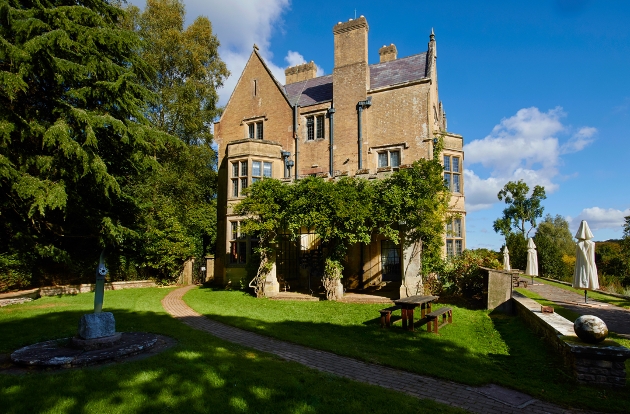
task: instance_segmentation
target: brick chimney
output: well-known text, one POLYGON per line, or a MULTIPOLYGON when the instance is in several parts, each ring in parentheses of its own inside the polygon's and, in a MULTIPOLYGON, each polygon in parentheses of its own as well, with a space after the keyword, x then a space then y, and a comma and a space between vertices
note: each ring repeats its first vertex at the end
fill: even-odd
POLYGON ((391 61, 397 59, 397 49, 396 47, 393 43, 388 46, 385 46, 385 45, 381 48, 379 50, 380 59, 380 63, 391 61))
POLYGON ((314 78, 316 77, 317 67, 312 60, 311 62, 298 65, 285 69, 286 80, 285 84, 290 84, 314 78))
MULTIPOLYGON (((358 102, 366 100, 370 86, 368 60, 368 24, 364 16, 355 19, 351 19, 345 22, 340 22, 333 27, 334 43, 333 98, 335 113, 334 131, 335 145, 333 164, 337 167, 353 171, 358 169, 359 153, 357 149, 358 137, 358 102)), ((362 135, 367 138, 367 123, 365 116, 362 125, 362 135)), ((367 145, 360 153, 367 154, 367 145)), ((368 143, 366 138, 364 144, 368 143)))

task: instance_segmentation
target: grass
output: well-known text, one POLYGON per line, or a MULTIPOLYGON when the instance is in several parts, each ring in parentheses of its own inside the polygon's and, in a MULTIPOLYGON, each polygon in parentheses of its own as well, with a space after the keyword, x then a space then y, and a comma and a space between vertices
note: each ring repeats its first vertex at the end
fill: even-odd
MULTIPOLYGON (((176 346, 158 355, 146 359, 83 369, 35 371, 19 375, 0 372, 0 413, 163 413, 182 412, 254 413, 334 413, 361 412, 369 413, 418 412, 459 413, 463 411, 431 401, 416 399, 406 395, 317 372, 292 362, 287 362, 273 356, 234 345, 190 328, 166 314, 159 301, 168 293, 167 289, 147 288, 105 292, 105 309, 114 313, 118 331, 146 331, 167 335, 179 341, 176 346)), ((92 311, 94 294, 80 295, 42 298, 32 302, 0 308, 0 353, 7 354, 22 346, 45 340, 75 335, 80 315, 92 311)))
MULTIPOLYGON (((630 309, 630 299, 626 299, 617 297, 600 292, 592 291, 588 291, 588 298, 596 300, 601 302, 610 304, 624 308, 630 309)), ((572 292, 582 295, 584 294, 584 289, 576 289, 570 286, 545 279, 535 278, 535 280, 541 283, 547 284, 572 292)))
POLYGON ((525 392, 536 397, 568 406, 622 412, 626 412, 630 402, 629 386, 619 390, 608 390, 578 385, 566 371, 554 350, 532 332, 516 317, 452 305, 454 323, 442 328, 437 336, 419 328, 413 333, 402 331, 399 323, 390 329, 380 329, 378 312, 384 305, 338 303, 334 302, 297 302, 256 299, 242 292, 207 289, 193 289, 184 298, 189 305, 199 312, 215 320, 261 334, 363 360, 472 385, 495 383, 525 392))

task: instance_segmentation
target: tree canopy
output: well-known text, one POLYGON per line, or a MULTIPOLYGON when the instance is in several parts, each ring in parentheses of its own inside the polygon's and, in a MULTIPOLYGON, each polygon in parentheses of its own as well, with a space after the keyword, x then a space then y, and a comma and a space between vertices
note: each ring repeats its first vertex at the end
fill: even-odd
POLYGON ((116 244, 132 233, 137 206, 124 191, 125 185, 137 175, 157 165, 153 155, 169 145, 181 145, 171 136, 153 127, 146 117, 145 104, 154 97, 145 86, 149 69, 136 53, 141 44, 137 35, 119 26, 125 12, 106 1, 43 0, 38 2, 9 0, 0 4, 0 115, 0 233, 0 252, 5 257, 17 257, 21 264, 47 261, 55 263, 78 264, 88 255, 96 257, 94 251, 107 244, 116 244))
POLYGON ((548 214, 539 224, 534 238, 538 253, 539 274, 551 278, 563 280, 570 280, 572 276, 574 267, 576 246, 572 235, 569 229, 569 224, 564 217, 557 215, 554 217, 548 214))
POLYGON ((544 209, 541 203, 546 197, 545 191, 544 187, 537 185, 533 188, 532 194, 528 198, 530 188, 522 179, 517 182, 509 181, 497 195, 498 199, 505 202, 508 206, 503 211, 503 216, 493 222, 493 229, 497 232, 505 236, 514 231, 520 232, 524 239, 528 237, 530 231, 536 227, 538 218, 542 217, 544 209))
POLYGON ((0 274, 15 279, 36 275, 61 275, 61 282, 92 275, 99 250, 108 245, 113 276, 143 268, 163 276, 173 276, 187 257, 206 253, 215 236, 216 155, 212 147, 211 124, 219 113, 216 90, 228 73, 217 52, 218 44, 207 18, 199 18, 184 31, 184 9, 181 2, 151 0, 144 12, 130 8, 131 13, 106 0, 41 0, 7 0, 0 3, 0 253, 0 274))

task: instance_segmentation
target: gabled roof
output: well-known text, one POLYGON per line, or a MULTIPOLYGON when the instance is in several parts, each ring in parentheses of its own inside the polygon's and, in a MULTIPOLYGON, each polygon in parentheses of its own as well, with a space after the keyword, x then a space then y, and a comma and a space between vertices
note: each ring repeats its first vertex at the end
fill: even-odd
POLYGON ((373 64, 369 66, 370 72, 370 88, 373 89, 397 84, 417 80, 426 77, 426 52, 415 55, 382 63, 373 64))
MULTIPOLYGON (((426 52, 415 55, 386 62, 369 65, 370 77, 370 88, 373 89, 418 80, 427 77, 426 70, 426 52)), ((333 96, 333 75, 327 75, 286 85, 284 87, 286 94, 291 105, 308 106, 327 101, 332 100, 333 96)))

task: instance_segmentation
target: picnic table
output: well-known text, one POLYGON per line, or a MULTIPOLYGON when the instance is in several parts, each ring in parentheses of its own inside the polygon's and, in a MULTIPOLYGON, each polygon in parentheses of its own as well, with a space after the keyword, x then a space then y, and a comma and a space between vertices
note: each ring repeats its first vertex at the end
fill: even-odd
POLYGON ((414 309, 420 306, 421 308, 421 317, 424 319, 427 312, 431 312, 431 303, 435 301, 440 297, 428 295, 417 295, 395 300, 394 303, 401 308, 402 320, 402 326, 404 330, 414 331, 414 309))

